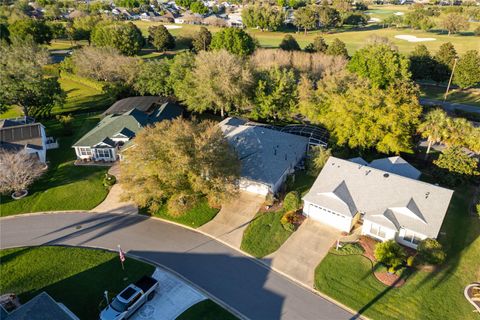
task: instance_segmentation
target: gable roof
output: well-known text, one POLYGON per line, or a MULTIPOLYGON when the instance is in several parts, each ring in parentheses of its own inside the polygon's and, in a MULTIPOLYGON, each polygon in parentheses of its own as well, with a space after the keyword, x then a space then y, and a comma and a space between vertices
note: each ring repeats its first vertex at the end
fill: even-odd
POLYGON ((100 121, 94 128, 87 133, 74 144, 73 147, 91 147, 101 142, 111 143, 109 138, 120 132, 124 132, 128 131, 134 134, 150 122, 148 116, 135 108, 129 111, 119 115, 116 114, 107 116, 100 121))
POLYGON ((422 173, 398 155, 393 157, 383 158, 372 161, 369 166, 377 169, 386 171, 414 179, 418 179, 422 173))
POLYGON ((43 149, 42 127, 44 127, 39 123, 33 123, 21 125, 11 125, 7 122, 7 126, 0 128, 0 149, 11 150, 20 150, 26 147, 39 150, 43 149))
POLYGON ((352 217, 352 205, 347 205, 349 200, 345 189, 349 192, 353 204, 357 211, 365 213, 364 219, 369 220, 391 229, 398 230, 402 227, 431 237, 437 236, 448 208, 453 191, 427 183, 346 160, 330 157, 309 192, 305 195, 304 200, 323 207, 329 208, 340 214, 352 217), (342 197, 325 199, 325 194, 339 192, 335 190, 341 190, 342 197), (338 187, 343 184, 345 185, 340 189, 338 187))
POLYGON ((266 184, 273 187, 289 168, 293 168, 304 155, 307 149, 308 143, 308 138, 269 129, 259 126, 247 125, 245 120, 237 118, 227 118, 219 124, 222 131, 229 142, 233 147, 237 153, 241 162, 241 176, 244 178, 266 184))

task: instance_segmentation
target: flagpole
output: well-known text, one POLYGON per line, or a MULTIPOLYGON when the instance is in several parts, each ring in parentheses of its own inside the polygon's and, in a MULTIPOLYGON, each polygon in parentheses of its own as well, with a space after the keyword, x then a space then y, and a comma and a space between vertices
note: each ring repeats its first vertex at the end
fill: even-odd
POLYGON ((124 268, 124 262, 125 258, 120 245, 118 245, 120 259, 122 268, 122 270, 126 270, 124 268))

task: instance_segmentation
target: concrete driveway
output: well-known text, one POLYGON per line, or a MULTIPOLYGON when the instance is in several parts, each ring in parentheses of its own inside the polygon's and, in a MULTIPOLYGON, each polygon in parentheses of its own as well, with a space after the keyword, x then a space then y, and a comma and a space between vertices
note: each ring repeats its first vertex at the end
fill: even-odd
POLYGON ((271 260, 270 264, 274 268, 290 276, 308 286, 313 288, 314 280, 314 270, 327 253, 330 248, 342 233, 340 231, 319 222, 307 218, 302 224, 277 251, 264 258, 266 261, 271 260))
POLYGON ((241 191, 237 197, 226 204, 222 206, 222 208, 212 221, 211 221, 199 228, 200 230, 237 248, 240 248, 243 232, 254 217, 264 202, 265 198, 256 194, 241 191))
POLYGON ((132 316, 131 320, 173 320, 175 319, 186 310, 200 301, 207 299, 204 295, 181 279, 162 269, 157 268, 152 276, 159 281, 159 286, 156 291, 154 298, 146 303, 132 316))

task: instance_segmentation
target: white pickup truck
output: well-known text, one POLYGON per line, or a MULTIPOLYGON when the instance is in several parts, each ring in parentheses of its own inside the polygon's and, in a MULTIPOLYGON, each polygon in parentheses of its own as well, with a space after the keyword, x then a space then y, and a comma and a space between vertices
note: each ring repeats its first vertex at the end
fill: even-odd
POLYGON ((133 284, 131 284, 118 294, 100 314, 100 320, 117 320, 126 319, 133 315, 147 300, 151 300, 153 298, 156 289, 159 285, 158 281, 152 277, 144 276, 140 280, 133 284))

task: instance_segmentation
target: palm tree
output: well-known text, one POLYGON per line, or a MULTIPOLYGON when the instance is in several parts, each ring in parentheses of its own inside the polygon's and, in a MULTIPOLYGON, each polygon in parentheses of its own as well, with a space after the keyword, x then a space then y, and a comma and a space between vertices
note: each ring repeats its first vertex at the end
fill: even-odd
POLYGON ((423 138, 427 138, 428 143, 427 152, 426 150, 425 160, 427 160, 431 147, 433 143, 438 143, 444 140, 447 136, 446 132, 448 127, 447 123, 449 119, 446 114, 442 109, 438 108, 427 113, 423 122, 419 126, 418 130, 421 134, 423 138))
POLYGON ((463 118, 452 118, 448 117, 446 124, 446 131, 447 133, 443 140, 448 146, 464 146, 466 141, 471 135, 473 128, 471 123, 467 120, 463 118))

